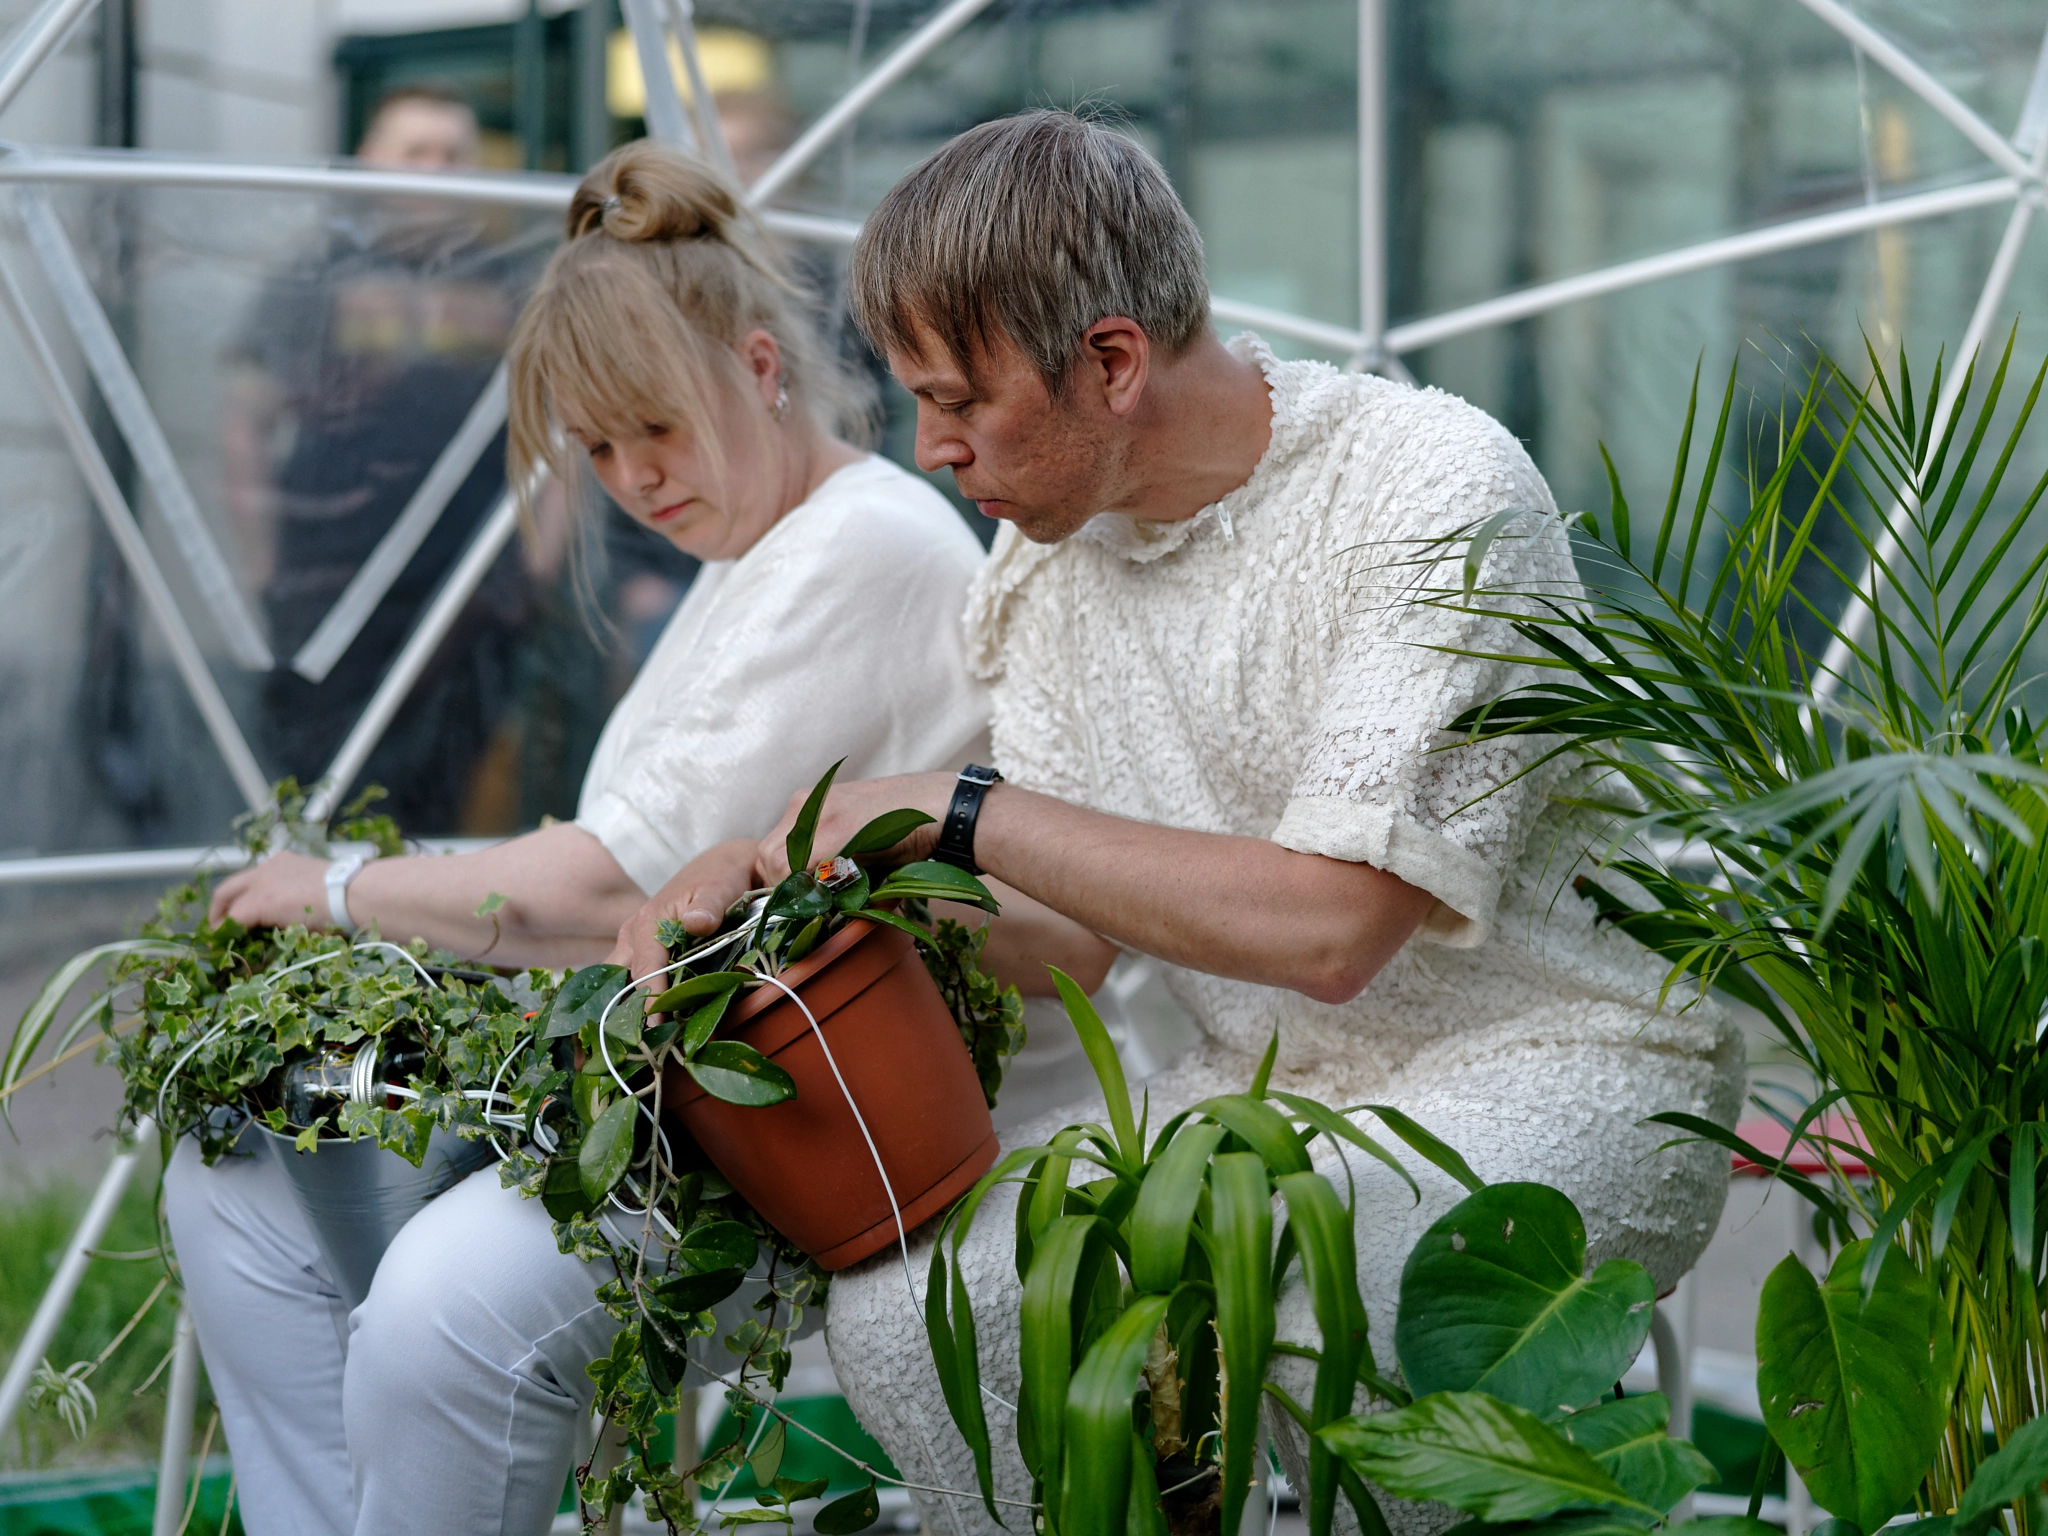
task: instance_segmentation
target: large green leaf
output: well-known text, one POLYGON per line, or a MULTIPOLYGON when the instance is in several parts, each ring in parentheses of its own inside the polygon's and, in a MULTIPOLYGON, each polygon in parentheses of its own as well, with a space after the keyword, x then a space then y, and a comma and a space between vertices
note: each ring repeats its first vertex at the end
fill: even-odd
POLYGON ((1438 1500, 1493 1522, 1537 1519, 1564 1509, 1606 1509, 1638 1516, 1646 1526, 1662 1518, 1662 1511, 1633 1498, 1584 1450, 1572 1444, 1534 1414, 1481 1392, 1438 1392, 1392 1413, 1353 1416, 1319 1430, 1318 1435, 1363 1477, 1409 1500, 1438 1500))
POLYGON ((1549 1417, 1589 1403, 1621 1376, 1643 1346, 1654 1301, 1654 1284, 1639 1264, 1611 1259, 1586 1277, 1584 1223, 1567 1196, 1533 1182, 1486 1185, 1435 1222, 1413 1250, 1403 1271, 1395 1344, 1408 1385, 1419 1396, 1440 1391, 1484 1391, 1549 1417))
POLYGON ((816 827, 826 798, 838 770, 844 763, 843 758, 831 766, 817 783, 801 808, 786 837, 785 850, 791 872, 804 871, 809 866, 816 827))
POLYGON ((1226 1132, 1220 1124, 1196 1123, 1182 1128, 1146 1171, 1129 1226, 1132 1283, 1139 1292, 1168 1292, 1181 1282, 1194 1214, 1206 1182, 1209 1159, 1226 1132))
POLYGON ((880 1507, 875 1483, 871 1480, 866 1487, 845 1495, 821 1508, 813 1518, 812 1529, 820 1536, 852 1536, 871 1527, 880 1517, 880 1507))
POLYGON ((602 1200, 624 1175, 631 1161, 634 1141, 634 1122, 639 1110, 638 1101, 629 1096, 614 1101, 603 1110, 584 1138, 578 1161, 579 1178, 585 1196, 594 1204, 602 1200))
POLYGON ((1669 1404, 1661 1393, 1652 1393, 1624 1399, 1605 1401, 1568 1418, 1557 1426, 1566 1439, 1587 1452, 1631 1497, 1666 1512, 1693 1489, 1718 1479, 1716 1467, 1689 1443, 1673 1439, 1668 1435, 1669 1404))
MULTIPOLYGON (((1333 1422, 1350 1411, 1362 1362, 1369 1360, 1366 1313, 1358 1290, 1353 1218, 1327 1179, 1314 1172, 1282 1175, 1275 1183, 1287 1204, 1290 1230, 1297 1243, 1321 1343, 1310 1412, 1313 1427, 1333 1422)), ((1311 1439, 1308 1475, 1308 1509, 1310 1536, 1330 1536, 1339 1477, 1334 1455, 1323 1442, 1311 1439)))
POLYGON ((752 1265, 759 1251, 756 1233, 739 1221, 721 1220, 694 1227, 684 1232, 675 1247, 672 1258, 688 1268, 699 1272, 732 1268, 744 1270, 752 1265))
POLYGON ((1065 1403, 1065 1460, 1061 1536, 1122 1536, 1130 1496, 1133 1400, 1149 1346, 1168 1310, 1169 1296, 1140 1296, 1089 1349, 1071 1379, 1065 1403))
POLYGON ((767 1107, 795 1097, 798 1089, 788 1072, 740 1041, 714 1040, 703 1046, 685 1065, 686 1070, 707 1093, 726 1102, 747 1107, 767 1107))
POLYGON ((839 851, 839 856, 853 858, 882 852, 894 846, 918 828, 932 823, 935 818, 921 811, 907 808, 885 813, 873 819, 859 829, 839 851))
POLYGON ((753 975, 743 971, 721 971, 690 977, 658 995, 645 1006, 648 1013, 670 1014, 680 1010, 684 1004, 695 1002, 737 989, 753 981, 753 975))
POLYGON ((1757 1319, 1758 1389, 1766 1424, 1821 1506, 1872 1533, 1904 1508, 1936 1454, 1948 1417, 1947 1392, 1952 1346, 1947 1312, 1933 1283, 1895 1245, 1886 1256, 1867 1303, 1861 1294, 1860 1277, 1866 1242, 1846 1244, 1821 1285, 1797 1259, 1789 1256, 1767 1277, 1757 1319))
MULTIPOLYGON (((539 1023, 541 1038, 551 1039, 575 1034, 584 1024, 596 1021, 603 1013, 607 1004, 630 980, 627 968, 614 963, 580 968, 571 972, 553 998, 539 1023)), ((630 999, 623 999, 614 1014, 632 1006, 630 999)))
POLYGON ((928 860, 905 865, 892 872, 872 893, 871 900, 912 899, 952 901, 979 907, 992 914, 998 912, 998 905, 984 884, 974 876, 954 865, 928 860))
POLYGON ((1108 1227, 1093 1216, 1059 1216, 1038 1236, 1024 1284, 1020 1312, 1020 1350, 1022 1377, 1019 1438, 1034 1476, 1054 1482, 1061 1457, 1067 1391, 1075 1363, 1079 1312, 1093 1288, 1097 1267, 1105 1261, 1110 1233, 1108 1227))
POLYGON ((1210 1168, 1211 1200, 1208 1253, 1216 1287, 1216 1327, 1224 1379, 1222 1414, 1222 1536, 1236 1536, 1249 1485, 1254 1452, 1260 1441, 1259 1396, 1274 1342, 1275 1318, 1271 1268, 1273 1247, 1271 1193, 1265 1164, 1256 1153, 1228 1153, 1215 1157, 1210 1168))

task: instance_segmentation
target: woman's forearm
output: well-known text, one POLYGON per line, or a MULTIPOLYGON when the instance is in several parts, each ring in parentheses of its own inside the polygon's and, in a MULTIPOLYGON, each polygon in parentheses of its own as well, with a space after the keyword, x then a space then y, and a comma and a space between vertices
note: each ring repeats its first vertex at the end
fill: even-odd
POLYGON ((455 953, 501 965, 578 965, 598 960, 611 948, 619 928, 641 905, 645 895, 598 840, 572 823, 560 823, 475 853, 380 860, 365 866, 348 889, 350 916, 362 927, 374 921, 384 934, 417 937, 455 953), (489 915, 476 914, 495 894, 505 899, 489 915))

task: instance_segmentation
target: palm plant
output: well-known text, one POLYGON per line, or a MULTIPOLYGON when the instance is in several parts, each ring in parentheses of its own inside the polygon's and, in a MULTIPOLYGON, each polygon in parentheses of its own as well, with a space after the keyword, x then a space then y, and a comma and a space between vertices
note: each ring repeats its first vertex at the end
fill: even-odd
MULTIPOLYGON (((1535 649, 1537 672, 1457 725, 1477 738, 1530 733, 1590 763, 1578 803, 1615 819, 1606 858, 1578 887, 1607 917, 1695 976, 1758 1010, 1818 1086, 1796 1117, 1759 1102, 1836 1172, 1809 1180, 1713 1124, 1678 1114, 1657 1119, 1743 1151, 1807 1198, 1836 1241, 1867 1233, 1855 1272, 1866 1304, 1894 1248, 1937 1284, 1953 1339, 1947 1434, 1920 1494, 1931 1510, 1950 1510, 1988 1450, 2043 1410, 2048 1371, 2041 1296, 2041 1155, 2048 1124, 2048 1059, 2041 1042, 2048 988, 2048 736, 2028 712, 2024 657, 2048 613, 2048 549, 2035 524, 2048 479, 2009 485, 2048 366, 2012 401, 2012 343, 1966 372, 1952 409, 1939 409, 1940 369, 1922 397, 1902 355, 1891 377, 1873 352, 1868 386, 1822 358, 1749 435, 1741 505, 1717 506, 1738 394, 1732 368, 1698 481, 1688 477, 1697 431, 1698 375, 1654 539, 1633 542, 1629 507, 1610 461, 1611 512, 1579 517, 1581 567, 1604 588, 1596 595, 1483 592, 1478 581, 1487 542, 1514 533, 1506 514, 1470 540, 1464 592, 1435 591, 1425 600, 1497 609, 1535 649), (1828 1111, 1852 1114, 1861 1144, 1829 1129, 1828 1111), (1848 1152, 1869 1166, 1867 1184, 1839 1176, 1848 1152), (1871 529, 1870 510, 1889 508, 1889 538, 1871 529)), ((1799 1465, 1813 1437, 1766 1400, 1774 1436, 1799 1465)))

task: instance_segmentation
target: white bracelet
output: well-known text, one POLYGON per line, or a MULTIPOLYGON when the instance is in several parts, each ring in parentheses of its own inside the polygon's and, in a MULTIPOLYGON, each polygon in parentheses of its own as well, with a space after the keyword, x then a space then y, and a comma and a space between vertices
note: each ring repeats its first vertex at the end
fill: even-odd
POLYGON ((343 934, 355 934, 357 927, 349 912, 346 895, 348 886, 365 865, 377 856, 376 849, 370 844, 343 845, 343 850, 330 861, 325 872, 324 882, 331 924, 343 934))

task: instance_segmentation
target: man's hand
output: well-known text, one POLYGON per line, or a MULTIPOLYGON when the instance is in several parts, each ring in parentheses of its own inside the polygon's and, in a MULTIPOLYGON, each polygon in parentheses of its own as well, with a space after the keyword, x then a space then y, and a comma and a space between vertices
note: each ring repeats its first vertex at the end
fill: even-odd
MULTIPOLYGON (((893 865, 928 858, 938 839, 938 823, 949 807, 957 779, 953 773, 937 772, 834 784, 821 811, 813 842, 814 863, 836 854, 867 822, 891 811, 908 808, 925 811, 935 819, 905 838, 884 856, 866 862, 893 865)), ((793 795, 776 827, 759 845, 754 862, 762 884, 774 884, 789 873, 786 838, 810 792, 806 790, 793 795)))
POLYGON ((280 927, 299 922, 313 929, 331 927, 325 884, 326 861, 299 853, 281 852, 227 878, 214 890, 209 906, 209 921, 216 923, 229 916, 246 927, 280 927))
MULTIPOLYGON (((641 977, 660 971, 671 962, 656 933, 663 920, 675 919, 692 935, 703 938, 716 932, 728 907, 758 883, 754 872, 755 844, 743 838, 712 847, 686 865, 620 927, 617 944, 606 961, 626 966, 630 976, 641 977)), ((662 990, 658 982, 650 985, 649 990, 662 990)))

